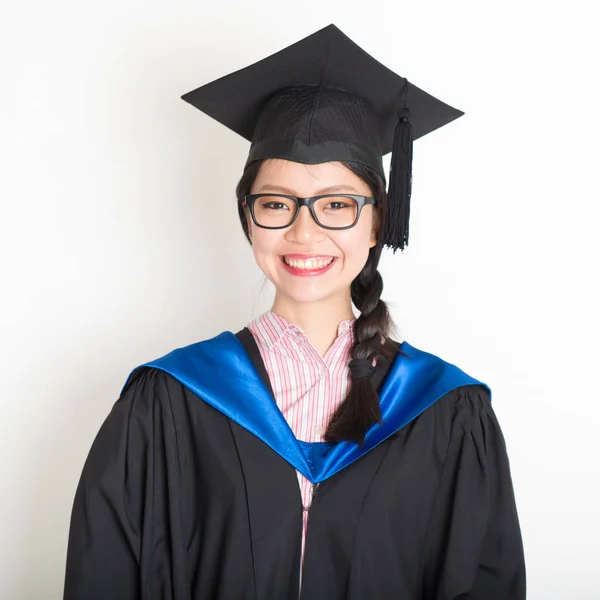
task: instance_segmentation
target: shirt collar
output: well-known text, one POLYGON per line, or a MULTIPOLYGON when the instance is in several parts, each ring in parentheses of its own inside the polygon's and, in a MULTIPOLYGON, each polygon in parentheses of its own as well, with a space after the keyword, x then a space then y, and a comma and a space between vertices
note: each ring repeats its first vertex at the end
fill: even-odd
MULTIPOLYGON (((300 326, 290 322, 283 317, 272 310, 268 310, 257 317, 256 322, 260 327, 262 335, 262 340, 263 344, 267 349, 271 349, 286 336, 292 336, 301 337, 307 339, 306 334, 300 326)), ((340 321, 337 330, 337 337, 349 332, 352 345, 354 342, 354 336, 353 325, 356 319, 349 319, 340 321)))

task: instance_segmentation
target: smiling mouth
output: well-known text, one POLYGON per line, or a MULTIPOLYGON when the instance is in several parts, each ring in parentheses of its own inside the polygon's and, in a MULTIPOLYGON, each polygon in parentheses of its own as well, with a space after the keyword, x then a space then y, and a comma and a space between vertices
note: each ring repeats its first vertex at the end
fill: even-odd
POLYGON ((335 259, 335 257, 321 257, 306 259, 292 259, 285 256, 281 256, 284 263, 293 268, 300 269, 313 270, 323 268, 331 264, 335 259))

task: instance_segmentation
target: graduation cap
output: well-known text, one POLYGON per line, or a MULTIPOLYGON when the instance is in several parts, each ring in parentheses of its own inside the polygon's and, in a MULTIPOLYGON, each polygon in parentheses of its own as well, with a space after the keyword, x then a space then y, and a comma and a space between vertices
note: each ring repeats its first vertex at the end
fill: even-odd
POLYGON ((435 98, 378 62, 332 24, 309 36, 255 63, 184 94, 182 98, 251 142, 247 163, 266 158, 280 158, 307 164, 335 161, 353 161, 372 167, 386 180, 381 156, 392 152, 388 190, 388 209, 381 237, 382 244, 396 250, 407 246, 412 173, 412 142, 465 114, 435 98))

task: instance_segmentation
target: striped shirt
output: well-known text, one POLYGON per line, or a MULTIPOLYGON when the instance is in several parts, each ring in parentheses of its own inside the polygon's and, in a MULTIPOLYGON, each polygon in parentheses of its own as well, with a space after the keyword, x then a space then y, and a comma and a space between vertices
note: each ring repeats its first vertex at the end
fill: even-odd
MULTIPOLYGON (((302 329, 270 310, 262 314, 247 325, 256 341, 272 386, 276 403, 297 439, 308 442, 321 442, 329 420, 348 393, 351 381, 349 365, 354 338, 353 327, 354 319, 341 321, 338 326, 336 339, 322 358, 302 329)), ((303 560, 309 507, 311 503, 313 484, 297 470, 303 508, 303 525, 301 555, 303 560)))

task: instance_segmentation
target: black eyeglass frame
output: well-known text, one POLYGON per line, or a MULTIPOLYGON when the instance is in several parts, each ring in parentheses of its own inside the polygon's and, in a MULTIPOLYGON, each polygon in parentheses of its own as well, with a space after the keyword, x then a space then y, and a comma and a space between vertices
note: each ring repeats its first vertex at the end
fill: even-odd
POLYGON ((265 229, 281 229, 289 227, 294 223, 298 216, 302 206, 307 206, 315 222, 322 228, 332 230, 343 230, 352 228, 356 225, 360 217, 362 209, 367 204, 376 204, 376 198, 367 196, 341 193, 335 194, 329 194, 312 197, 303 198, 290 195, 271 193, 262 193, 260 194, 249 194, 244 196, 245 206, 249 208, 252 219, 256 226, 265 229), (327 226, 320 223, 315 213, 314 205, 317 200, 325 198, 335 198, 350 198, 356 201, 357 205, 357 214, 355 220, 351 225, 340 227, 327 226), (259 224, 256 219, 254 212, 254 202, 261 197, 277 197, 286 198, 294 201, 296 205, 296 211, 294 216, 288 225, 274 227, 266 226, 259 224))

